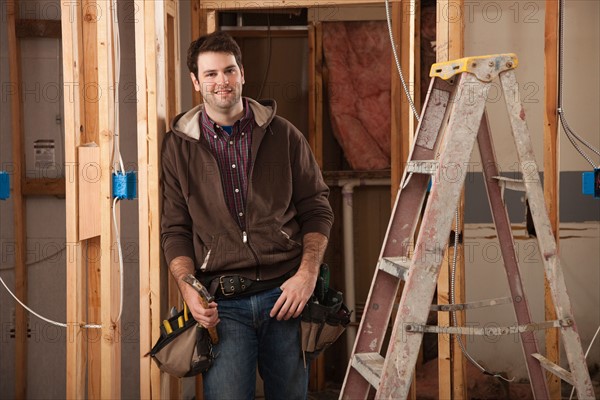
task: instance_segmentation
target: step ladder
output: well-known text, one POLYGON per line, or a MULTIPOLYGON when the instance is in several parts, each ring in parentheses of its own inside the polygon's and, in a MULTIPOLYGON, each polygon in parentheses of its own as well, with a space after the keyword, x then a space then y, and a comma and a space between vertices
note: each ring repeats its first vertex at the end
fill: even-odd
POLYGON ((538 399, 549 398, 544 369, 548 370, 575 387, 580 398, 594 398, 594 393, 559 261, 556 243, 546 209, 538 171, 515 76, 518 60, 515 54, 500 54, 491 56, 471 57, 433 65, 430 74, 432 78, 423 111, 386 234, 340 396, 341 399, 365 399, 372 387, 376 390, 375 399, 407 399, 417 358, 424 333, 499 335, 519 333, 534 397, 538 399), (449 311, 512 302, 516 313, 517 326, 489 328, 426 326, 445 248, 449 240, 454 215, 461 193, 474 144, 477 139, 489 201, 500 244, 511 294, 506 301, 496 299, 464 305, 444 306, 444 311, 449 311), (532 323, 519 271, 509 219, 502 197, 503 189, 522 190, 526 192, 534 223, 540 252, 557 314, 557 321, 532 323), (508 112, 522 177, 519 181, 503 179, 498 171, 485 108, 486 96, 495 78, 499 78, 508 112), (540 354, 534 333, 536 329, 560 328, 570 372, 552 363, 540 354), (381 350, 401 279, 405 283, 389 342, 387 354, 382 355, 381 350), (431 177, 432 184, 414 247, 413 239, 431 177))

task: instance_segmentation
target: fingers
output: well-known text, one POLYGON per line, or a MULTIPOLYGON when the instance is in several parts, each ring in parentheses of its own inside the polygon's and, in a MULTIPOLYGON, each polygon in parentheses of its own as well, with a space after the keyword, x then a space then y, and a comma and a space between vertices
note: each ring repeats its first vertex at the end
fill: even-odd
POLYGON ((188 304, 188 306, 195 320, 203 326, 209 328, 216 326, 220 321, 218 316, 218 312, 217 303, 210 303, 208 308, 204 308, 199 301, 192 305, 188 304))
POLYGON ((276 317, 277 320, 288 320, 291 318, 296 318, 300 316, 303 310, 306 303, 302 298, 297 296, 289 295, 284 292, 278 299, 270 313, 270 317, 276 317))

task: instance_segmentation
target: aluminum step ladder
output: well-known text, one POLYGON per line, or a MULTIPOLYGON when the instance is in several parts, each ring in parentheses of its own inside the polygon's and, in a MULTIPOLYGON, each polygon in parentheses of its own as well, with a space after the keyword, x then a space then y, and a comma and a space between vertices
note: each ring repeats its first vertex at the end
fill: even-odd
POLYGON ((580 398, 594 398, 594 393, 567 291, 545 202, 515 75, 518 60, 515 54, 499 54, 490 56, 470 57, 433 65, 430 74, 432 78, 413 145, 392 213, 340 396, 341 399, 365 399, 374 387, 376 399, 403 399, 407 397, 424 333, 499 335, 519 333, 534 397, 538 399, 549 398, 544 369, 548 370, 575 387, 580 398), (477 139, 489 201, 501 248, 511 294, 507 301, 495 299, 468 305, 443 306, 446 311, 512 302, 516 313, 517 325, 509 327, 483 328, 426 326, 446 245, 449 240, 454 215, 464 183, 472 151, 477 139), (522 190, 526 192, 534 223, 540 252, 557 314, 557 320, 532 323, 519 271, 510 224, 502 196, 503 189, 522 190), (508 112, 522 177, 519 181, 503 179, 498 171, 485 108, 487 94, 495 78, 499 78, 508 112), (534 333, 535 329, 560 329, 570 371, 552 363, 540 354, 534 333), (406 281, 393 326, 386 355, 381 353, 400 280, 406 281), (415 243, 413 239, 431 178, 432 184, 415 243))

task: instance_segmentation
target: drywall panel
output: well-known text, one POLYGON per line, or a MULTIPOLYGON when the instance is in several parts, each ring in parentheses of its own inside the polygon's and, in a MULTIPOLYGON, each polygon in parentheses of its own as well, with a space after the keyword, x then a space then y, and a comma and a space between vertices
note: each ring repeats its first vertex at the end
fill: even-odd
MULTIPOLYGON (((575 224, 561 224, 561 262, 583 346, 587 348, 595 331, 600 324, 600 269, 600 249, 598 245, 600 230, 600 223, 596 222, 575 224)), ((508 296, 510 295, 495 231, 492 225, 484 224, 465 224, 465 246, 467 301, 473 301, 508 296)), ((518 335, 501 337, 477 337, 467 339, 466 345, 470 354, 491 372, 505 372, 509 378, 524 379, 527 375, 522 358, 522 352, 518 335)), ((520 269, 533 321, 541 323, 544 319, 544 294, 543 267, 535 238, 526 238, 524 229, 513 226, 513 232, 517 237, 515 245, 520 263, 520 269)), ((494 307, 467 311, 467 325, 475 327, 515 326, 514 310, 510 304, 494 307)), ((588 366, 600 362, 600 343, 596 343, 588 358, 588 366)), ((536 336, 541 349, 544 348, 543 331, 539 331, 536 336)), ((566 366, 566 358, 561 356, 561 365, 566 366)))
MULTIPOLYGON (((543 159, 544 56, 544 23, 545 1, 508 1, 484 0, 465 3, 465 56, 513 52, 519 56, 519 66, 516 71, 521 97, 533 142, 536 157, 540 166, 543 159)), ((597 129, 600 124, 600 77, 590 72, 589 65, 596 65, 600 60, 600 3, 595 1, 574 0, 565 2, 565 34, 564 105, 572 128, 581 136, 596 148, 600 147, 600 136, 597 129)), ((517 160, 510 139, 510 128, 499 85, 495 84, 488 94, 489 116, 501 171, 509 171, 517 160)), ((589 170, 590 166, 578 155, 564 136, 561 140, 561 171, 589 170)), ((443 10, 438 12, 438 18, 452 18, 452 13, 443 10)), ((472 160, 480 170, 479 158, 475 156, 472 160)))

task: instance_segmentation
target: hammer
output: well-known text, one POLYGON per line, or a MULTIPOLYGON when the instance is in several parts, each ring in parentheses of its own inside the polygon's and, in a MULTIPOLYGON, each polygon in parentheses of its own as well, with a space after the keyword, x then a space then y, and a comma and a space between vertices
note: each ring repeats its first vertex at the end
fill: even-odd
MULTIPOLYGON (((200 297, 200 302, 204 308, 208 308, 209 303, 213 302, 214 298, 194 275, 189 274, 183 277, 183 281, 187 283, 193 287, 198 293, 200 297)), ((213 344, 217 344, 219 341, 218 333, 215 327, 207 328, 212 342, 213 344)))

